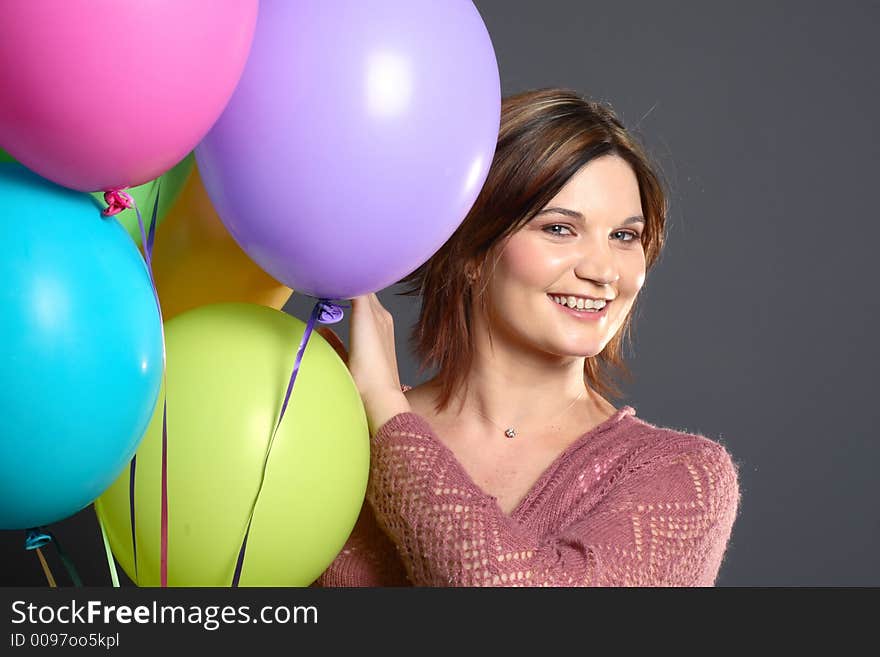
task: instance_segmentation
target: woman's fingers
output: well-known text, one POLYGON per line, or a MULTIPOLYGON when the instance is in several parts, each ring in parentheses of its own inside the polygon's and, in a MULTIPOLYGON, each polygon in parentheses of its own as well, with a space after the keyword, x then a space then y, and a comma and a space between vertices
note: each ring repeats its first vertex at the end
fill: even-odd
POLYGON ((393 317, 382 305, 374 293, 352 299, 350 354, 349 355, 349 368, 362 394, 385 389, 399 389, 399 382, 393 326, 393 317))

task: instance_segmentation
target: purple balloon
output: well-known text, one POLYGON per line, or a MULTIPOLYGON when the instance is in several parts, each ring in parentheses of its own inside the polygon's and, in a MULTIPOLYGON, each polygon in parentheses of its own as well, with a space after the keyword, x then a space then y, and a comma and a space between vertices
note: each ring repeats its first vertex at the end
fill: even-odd
POLYGON ((477 9, 469 0, 261 0, 252 48, 245 71, 224 113, 195 152, 203 183, 221 220, 244 251, 270 275, 296 291, 319 298, 345 299, 379 290, 401 279, 422 264, 447 240, 467 214, 484 183, 494 154, 500 119, 501 94, 498 68, 490 37, 477 9))

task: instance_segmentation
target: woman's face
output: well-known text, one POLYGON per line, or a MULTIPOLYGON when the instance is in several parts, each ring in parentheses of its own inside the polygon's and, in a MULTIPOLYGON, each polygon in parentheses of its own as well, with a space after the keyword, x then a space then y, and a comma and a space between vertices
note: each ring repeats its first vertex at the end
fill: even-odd
POLYGON ((489 315, 493 341, 501 335, 523 347, 558 356, 590 357, 599 354, 622 326, 644 282, 647 264, 640 236, 645 226, 636 176, 627 162, 614 154, 593 159, 578 171, 549 203, 528 223, 510 237, 504 246, 493 272, 488 268, 489 315), (593 314, 579 308, 586 297, 611 300, 601 312, 593 314), (564 297, 567 302, 564 307, 553 298, 564 297))

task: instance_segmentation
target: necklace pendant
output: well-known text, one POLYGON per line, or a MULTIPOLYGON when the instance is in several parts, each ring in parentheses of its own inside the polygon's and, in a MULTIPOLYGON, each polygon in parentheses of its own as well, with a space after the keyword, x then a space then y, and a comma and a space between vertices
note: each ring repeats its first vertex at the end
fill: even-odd
POLYGON ((512 428, 507 428, 504 433, 507 438, 513 438, 516 436, 516 432, 514 428, 510 427, 512 428))

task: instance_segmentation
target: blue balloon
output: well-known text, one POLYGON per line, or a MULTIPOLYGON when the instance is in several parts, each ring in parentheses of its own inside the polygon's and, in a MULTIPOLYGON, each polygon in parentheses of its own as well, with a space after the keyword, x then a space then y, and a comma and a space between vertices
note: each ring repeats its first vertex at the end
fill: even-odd
POLYGON ((160 317, 145 263, 131 238, 116 219, 104 217, 91 196, 62 188, 13 163, 0 163, 0 529, 22 529, 54 523, 84 509, 112 484, 136 452, 158 400, 164 363, 164 344, 160 317))

